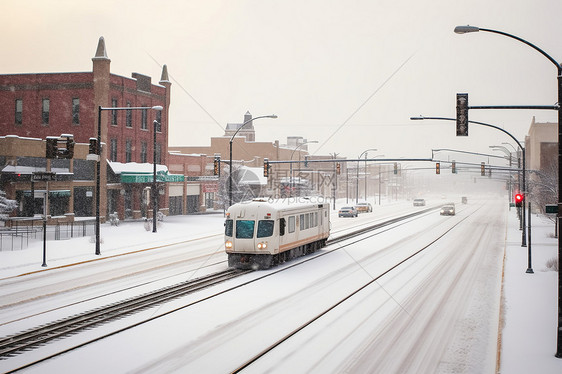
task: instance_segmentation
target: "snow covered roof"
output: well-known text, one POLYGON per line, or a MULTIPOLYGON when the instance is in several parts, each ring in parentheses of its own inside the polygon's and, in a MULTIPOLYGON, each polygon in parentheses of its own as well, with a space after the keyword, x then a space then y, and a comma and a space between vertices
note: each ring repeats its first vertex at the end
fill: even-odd
MULTIPOLYGON (((130 173, 153 173, 153 164, 149 163, 140 163, 132 162, 128 163, 114 162, 108 160, 108 164, 112 170, 115 174, 130 173)), ((168 172, 167 166, 158 164, 157 163, 156 168, 157 172, 168 172)))

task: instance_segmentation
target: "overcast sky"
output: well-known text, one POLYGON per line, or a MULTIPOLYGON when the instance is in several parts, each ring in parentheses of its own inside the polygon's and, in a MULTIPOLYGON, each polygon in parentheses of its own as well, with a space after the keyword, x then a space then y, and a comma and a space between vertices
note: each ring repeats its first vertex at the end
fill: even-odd
MULTIPOLYGON (((490 153, 488 147, 512 140, 498 130, 470 125, 468 138, 456 138, 454 122, 410 121, 409 117, 417 115, 455 117, 455 97, 457 92, 468 92, 470 105, 554 105, 557 100, 556 68, 551 62, 529 47, 512 39, 485 32, 462 35, 453 34, 454 26, 467 24, 509 32, 536 44, 558 61, 562 61, 562 0, 365 0, 361 1, 297 0, 200 0, 156 1, 2 0, 1 25, 2 73, 61 72, 90 71, 99 37, 105 38, 112 73, 129 77, 135 72, 151 76, 153 83, 159 82, 162 64, 167 64, 172 84, 172 98, 170 110, 170 145, 210 145, 210 137, 223 135, 226 122, 241 122, 246 110, 255 115, 277 114, 280 118, 255 121, 256 141, 285 141, 287 136, 301 136, 320 143, 310 145, 310 152, 318 154, 338 153, 354 159, 366 149, 375 148, 387 157, 431 157, 431 148, 448 148, 474 152, 490 153)), ((538 121, 557 122, 555 111, 503 110, 471 110, 470 119, 498 125, 523 140, 534 115, 538 121)))

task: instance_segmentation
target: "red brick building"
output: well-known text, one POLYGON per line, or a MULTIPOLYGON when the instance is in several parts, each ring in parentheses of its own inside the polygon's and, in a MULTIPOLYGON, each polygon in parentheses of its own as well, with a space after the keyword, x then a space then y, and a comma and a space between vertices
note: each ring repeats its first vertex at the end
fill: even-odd
POLYGON ((100 38, 93 61, 92 72, 14 74, 0 75, 0 165, 2 172, 0 187, 5 190, 10 198, 17 198, 20 203, 19 215, 27 215, 36 213, 38 203, 29 194, 30 173, 55 168, 66 170, 75 177, 69 180, 52 182, 52 189, 69 192, 55 194, 67 200, 58 202, 60 211, 50 213, 75 213, 79 215, 91 215, 95 210, 92 192, 95 187, 95 162, 86 160, 87 146, 90 138, 97 137, 99 107, 105 108, 101 112, 101 137, 103 145, 101 159, 101 215, 105 216, 109 212, 118 211, 121 218, 138 218, 151 212, 147 202, 143 201, 145 187, 151 186, 152 176, 148 177, 154 159, 153 154, 155 148, 159 174, 160 190, 159 209, 168 212, 168 188, 162 187, 171 182, 183 182, 183 176, 171 176, 167 171, 168 151, 168 118, 171 88, 166 66, 163 67, 161 78, 157 85, 151 82, 151 77, 136 73, 130 78, 110 73, 110 60, 107 56, 104 39, 100 38), (45 160, 45 137, 72 133, 77 146, 74 160, 45 160), (111 107, 132 107, 128 110, 110 110, 111 107), (154 106, 161 106, 163 110, 153 110, 154 106), (151 109, 135 109, 140 107, 146 107, 151 109))

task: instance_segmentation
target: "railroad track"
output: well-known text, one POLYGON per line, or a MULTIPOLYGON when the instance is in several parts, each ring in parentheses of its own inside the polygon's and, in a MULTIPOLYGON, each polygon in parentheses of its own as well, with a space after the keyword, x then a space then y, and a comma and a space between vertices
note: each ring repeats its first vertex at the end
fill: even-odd
POLYGON ((241 275, 250 271, 243 271, 230 269, 215 274, 184 282, 128 299, 111 304, 53 322, 13 335, 5 337, 0 339, 0 359, 4 359, 23 351, 31 349, 56 339, 76 333, 82 330, 96 326, 163 303, 217 284, 241 275))
MULTIPOLYGON (((56 321, 6 337, 0 338, 0 361, 5 360, 22 352, 36 348, 53 340, 76 334, 80 331, 100 325, 164 303, 169 301, 254 271, 229 269, 211 275, 184 282, 128 299, 124 300, 56 321)), ((333 244, 359 236, 371 231, 404 221, 436 210, 441 207, 435 207, 418 211, 364 227, 329 240, 327 244, 333 244)), ((192 305, 285 270, 298 265, 303 262, 297 262, 265 274, 265 275, 211 295, 201 300, 196 301, 128 327, 113 332, 109 335, 122 331, 192 305)), ((18 368, 13 370, 19 370, 71 350, 93 342, 90 341, 18 368)), ((304 260, 307 261, 341 248, 337 248, 322 254, 304 260)), ((94 339, 93 341, 103 338, 104 336, 94 339)))

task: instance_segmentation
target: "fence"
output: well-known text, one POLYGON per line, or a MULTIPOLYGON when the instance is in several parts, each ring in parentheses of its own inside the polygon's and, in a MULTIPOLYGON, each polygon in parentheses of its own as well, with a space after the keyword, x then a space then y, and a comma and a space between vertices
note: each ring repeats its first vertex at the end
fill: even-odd
MULTIPOLYGON (((42 220, 35 218, 11 218, 10 227, 0 227, 0 251, 9 250, 19 250, 27 248, 30 242, 39 241, 43 241, 43 227, 42 220)), ((46 226, 47 240, 64 240, 79 237, 91 236, 95 235, 95 219, 89 219, 70 222, 58 222, 54 224, 46 226)))

